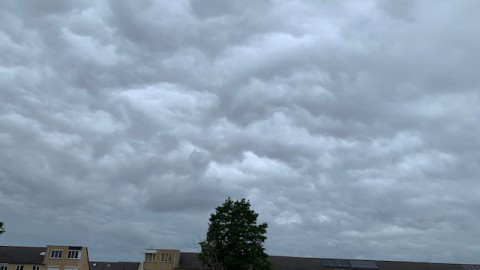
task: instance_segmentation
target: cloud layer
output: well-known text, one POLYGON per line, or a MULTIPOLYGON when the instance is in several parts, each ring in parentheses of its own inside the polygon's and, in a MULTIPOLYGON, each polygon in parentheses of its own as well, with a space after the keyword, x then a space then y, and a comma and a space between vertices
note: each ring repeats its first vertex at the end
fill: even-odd
POLYGON ((210 212, 227 197, 250 199, 261 220, 269 223, 267 250, 270 254, 287 255, 478 263, 480 208, 480 91, 479 62, 480 33, 477 1, 334 1, 202 1, 9 1, 0 3, 0 213, 8 231, 0 238, 4 245, 86 244, 94 260, 142 260, 141 251, 149 246, 195 251, 195 243, 204 236, 210 212))

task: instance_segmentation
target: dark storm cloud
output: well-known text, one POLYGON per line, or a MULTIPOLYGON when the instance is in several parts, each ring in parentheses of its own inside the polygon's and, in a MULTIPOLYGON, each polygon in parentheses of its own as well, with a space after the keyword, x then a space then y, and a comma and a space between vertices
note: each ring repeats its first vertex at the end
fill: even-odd
POLYGON ((478 68, 480 39, 477 14, 480 6, 476 1, 439 2, 427 1, 343 1, 329 2, 301 1, 189 1, 41 1, 4 1, 0 7, 0 209, 8 230, 1 243, 18 245, 69 244, 89 245, 92 259, 141 260, 141 250, 149 246, 195 250, 195 244, 204 235, 209 213, 228 196, 249 198, 263 221, 269 222, 267 249, 272 254, 311 256, 474 262, 480 248, 477 243, 480 199, 477 177, 480 173, 479 131, 480 105, 478 68))

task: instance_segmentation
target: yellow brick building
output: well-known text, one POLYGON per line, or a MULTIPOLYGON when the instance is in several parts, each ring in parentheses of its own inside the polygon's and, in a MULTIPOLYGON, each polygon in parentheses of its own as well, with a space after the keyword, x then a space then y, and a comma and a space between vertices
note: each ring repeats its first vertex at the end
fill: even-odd
POLYGON ((49 245, 45 247, 22 247, 0 246, 0 270, 89 270, 89 264, 88 251, 86 247, 76 246, 60 246, 49 245))
POLYGON ((179 267, 180 255, 180 251, 171 249, 145 249, 145 258, 143 264, 143 270, 172 270, 179 267))

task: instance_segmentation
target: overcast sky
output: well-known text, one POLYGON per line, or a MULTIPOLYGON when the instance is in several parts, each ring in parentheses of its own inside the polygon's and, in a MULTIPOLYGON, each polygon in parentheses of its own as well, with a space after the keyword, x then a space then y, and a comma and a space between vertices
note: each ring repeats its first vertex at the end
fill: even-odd
POLYGON ((0 245, 87 245, 92 260, 143 260, 142 252, 149 247, 197 251, 196 244, 206 233, 210 213, 228 197, 249 199, 261 222, 268 222, 266 252, 275 255, 479 263, 480 245, 480 1, 442 1, 396 1, 241 0, 109 1, 8 0, 0 2, 0 219, 8 231, 0 237, 0 245))

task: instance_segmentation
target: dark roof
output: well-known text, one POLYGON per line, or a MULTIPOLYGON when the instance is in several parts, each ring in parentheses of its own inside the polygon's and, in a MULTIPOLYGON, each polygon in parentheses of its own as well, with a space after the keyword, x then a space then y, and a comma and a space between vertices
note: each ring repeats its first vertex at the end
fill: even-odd
POLYGON ((28 264, 43 264, 44 256, 39 255, 41 252, 45 252, 46 248, 44 247, 22 247, 4 246, 0 246, 0 263, 5 263, 28 264))
POLYGON ((269 259, 272 264, 272 270, 280 269, 287 270, 293 269, 298 270, 308 270, 325 269, 322 267, 321 258, 309 258, 297 257, 275 256, 269 256, 269 259))
POLYGON ((140 266, 140 262, 108 262, 90 261, 89 264, 90 270, 138 270, 140 266))
POLYGON ((188 252, 181 252, 180 255, 179 267, 176 269, 208 269, 200 263, 198 261, 197 256, 198 258, 198 253, 188 252))
MULTIPOLYGON (((346 268, 340 268, 324 267, 322 263, 323 258, 290 257, 286 256, 269 256, 269 259, 272 264, 272 270, 336 270, 340 269, 351 270, 366 270, 364 269, 358 269, 350 267, 346 268)), ((378 268, 373 270, 465 270, 461 264, 436 263, 416 262, 385 261, 372 260, 378 268)), ((198 253, 186 253, 182 252, 180 255, 179 267, 176 269, 205 269, 197 260, 198 253)), ((356 262, 361 261, 369 262, 367 260, 355 260, 356 262)))
POLYGON ((414 262, 409 262, 387 261, 376 261, 377 265, 380 270, 386 269, 397 270, 464 270, 462 265, 458 264, 436 263, 414 262))

